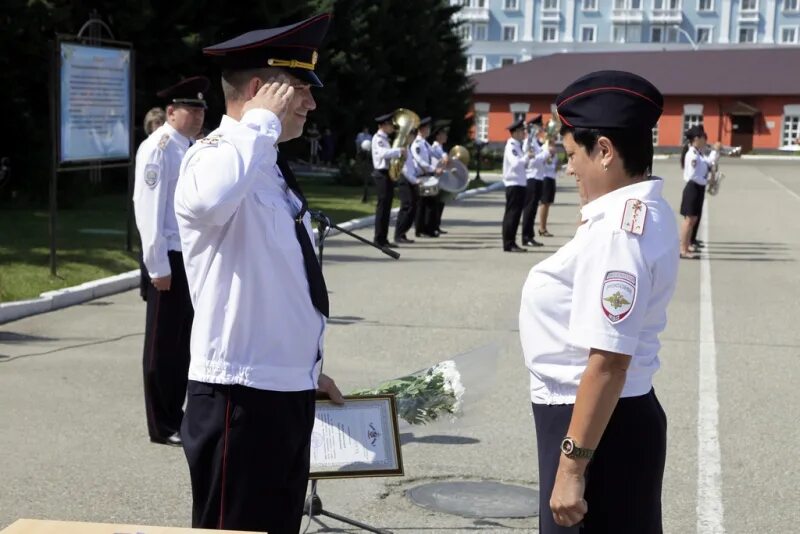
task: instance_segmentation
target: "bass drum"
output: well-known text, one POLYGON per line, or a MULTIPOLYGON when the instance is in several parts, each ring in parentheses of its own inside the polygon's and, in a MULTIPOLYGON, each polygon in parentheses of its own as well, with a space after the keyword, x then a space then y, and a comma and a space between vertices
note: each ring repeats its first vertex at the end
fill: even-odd
POLYGON ((440 180, 436 177, 429 177, 420 183, 419 188, 419 192, 421 197, 434 197, 440 194, 440 180))
POLYGON ((458 194, 467 189, 469 182, 469 171, 462 161, 455 159, 451 159, 443 172, 439 177, 439 199, 443 202, 448 202, 455 199, 458 194))

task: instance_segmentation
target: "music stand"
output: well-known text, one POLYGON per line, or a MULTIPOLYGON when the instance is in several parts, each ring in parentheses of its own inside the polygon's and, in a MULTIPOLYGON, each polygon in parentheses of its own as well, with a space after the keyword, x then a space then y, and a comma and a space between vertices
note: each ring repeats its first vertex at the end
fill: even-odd
MULTIPOLYGON (((325 510, 322 501, 317 492, 318 480, 311 480, 311 491, 304 503, 303 514, 309 516, 309 522, 306 532, 315 516, 325 516, 376 534, 392 534, 387 530, 379 529, 353 519, 325 510)), ((334 228, 343 233, 377 249, 396 260, 400 257, 399 253, 386 246, 381 246, 335 224, 322 211, 309 210, 311 216, 318 224, 318 242, 320 266, 322 269, 323 259, 324 241, 330 228, 334 228)))

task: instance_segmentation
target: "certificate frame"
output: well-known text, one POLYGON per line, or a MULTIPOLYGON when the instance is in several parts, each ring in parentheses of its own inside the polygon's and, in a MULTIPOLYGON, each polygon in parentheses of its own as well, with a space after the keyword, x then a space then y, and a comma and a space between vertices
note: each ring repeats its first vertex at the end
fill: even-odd
POLYGON ((394 395, 366 395, 364 396, 345 396, 345 405, 337 405, 326 399, 317 399, 316 404, 317 411, 314 430, 317 430, 318 417, 321 412, 331 415, 334 422, 341 420, 336 416, 354 410, 374 409, 374 415, 380 419, 380 427, 383 433, 387 433, 384 440, 384 453, 388 455, 390 465, 373 466, 369 464, 350 464, 334 468, 329 464, 315 463, 314 458, 314 444, 320 440, 312 430, 311 447, 310 480, 375 477, 404 476, 404 471, 398 425, 396 404, 394 395))

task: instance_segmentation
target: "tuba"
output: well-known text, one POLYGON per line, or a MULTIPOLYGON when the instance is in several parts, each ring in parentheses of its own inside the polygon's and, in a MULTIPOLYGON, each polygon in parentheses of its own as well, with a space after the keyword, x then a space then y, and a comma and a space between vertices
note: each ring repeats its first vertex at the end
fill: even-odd
MULTIPOLYGON (((392 144, 392 148, 407 148, 411 140, 411 132, 415 130, 419 127, 420 119, 418 115, 412 111, 404 108, 400 108, 393 112, 392 121, 396 129, 394 140, 392 144)), ((390 161, 389 170, 389 176, 392 181, 397 181, 401 176, 402 169, 405 163, 405 157, 394 158, 390 161)))

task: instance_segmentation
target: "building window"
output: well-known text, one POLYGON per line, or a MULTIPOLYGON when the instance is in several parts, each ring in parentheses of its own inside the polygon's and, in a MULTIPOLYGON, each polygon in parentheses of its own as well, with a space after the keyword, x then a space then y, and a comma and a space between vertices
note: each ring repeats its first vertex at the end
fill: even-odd
POLYGON ((656 43, 674 43, 678 42, 678 29, 674 27, 653 26, 651 29, 651 42, 656 43))
POLYGON ((502 29, 503 31, 503 41, 516 41, 517 29, 517 25, 503 25, 502 29))
POLYGON ((740 7, 740 11, 747 12, 758 11, 758 0, 741 0, 740 7))
POLYGON ((683 128, 683 132, 687 131, 690 128, 696 126, 703 126, 703 114, 684 114, 683 128))
POLYGON ((800 12, 800 0, 783 0, 783 12, 800 12))
POLYGON ((515 59, 511 57, 503 57, 505 58, 501 58, 501 67, 506 67, 504 66, 512 65, 515 63, 515 59))
POLYGON ((481 56, 472 56, 472 72, 483 72, 485 69, 485 57, 481 56))
POLYGON ((681 0, 653 0, 653 5, 654 9, 659 10, 665 9, 666 10, 681 10, 681 0))
POLYGON ((472 41, 472 25, 468 23, 463 23, 459 26, 458 31, 460 36, 463 41, 472 41))
POLYGON ((518 10, 519 8, 518 4, 518 0, 504 0, 504 9, 507 10, 518 10))
POLYGON ((614 10, 641 10, 641 0, 614 0, 614 10))
POLYGON ((756 35, 754 27, 740 27, 738 34, 738 43, 756 43, 756 35))
POLYGON ((781 37, 780 44, 798 44, 798 27, 794 26, 785 26, 781 28, 781 37))
POLYGON ((487 32, 488 34, 487 24, 479 23, 474 25, 473 40, 478 41, 483 41, 487 40, 487 32))
POLYGON ((656 123, 652 130, 652 142, 653 146, 657 146, 658 144, 658 139, 659 125, 660 124, 656 123))
POLYGON ((698 9, 697 7, 698 12, 709 12, 714 11, 714 0, 698 0, 698 9))
POLYGON ((713 26, 696 26, 696 35, 695 39, 696 43, 700 44, 705 43, 712 43, 713 26))
POLYGON ((482 141, 488 141, 489 123, 489 117, 488 112, 476 112, 475 121, 476 135, 476 139, 482 141))
POLYGON ((598 11, 597 0, 583 0, 582 3, 582 10, 585 11, 598 11))
POLYGON ((800 114, 784 114, 783 120, 782 137, 781 146, 800 144, 800 114))
POLYGON ((557 31, 558 33, 558 27, 555 25, 542 25, 542 42, 557 42, 558 38, 557 31))
POLYGON ((596 42, 596 25, 582 25, 581 28, 581 42, 596 42))
POLYGON ((543 0, 543 8, 542 6, 543 11, 558 11, 559 9, 559 0, 543 0))

